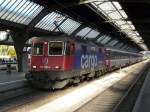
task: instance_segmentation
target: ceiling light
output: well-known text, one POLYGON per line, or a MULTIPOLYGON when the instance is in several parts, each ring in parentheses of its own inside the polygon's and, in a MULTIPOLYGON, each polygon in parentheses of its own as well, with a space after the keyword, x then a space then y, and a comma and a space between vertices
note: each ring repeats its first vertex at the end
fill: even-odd
POLYGON ((0 41, 3 41, 7 40, 8 36, 8 33, 5 31, 0 31, 0 41))

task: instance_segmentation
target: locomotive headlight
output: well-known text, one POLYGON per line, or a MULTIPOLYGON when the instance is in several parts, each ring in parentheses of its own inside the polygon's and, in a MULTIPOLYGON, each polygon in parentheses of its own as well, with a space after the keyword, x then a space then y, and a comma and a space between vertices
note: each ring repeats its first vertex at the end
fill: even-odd
POLYGON ((34 68, 36 68, 36 66, 31 66, 34 68))
POLYGON ((55 66, 55 69, 60 69, 62 67, 58 66, 55 66))

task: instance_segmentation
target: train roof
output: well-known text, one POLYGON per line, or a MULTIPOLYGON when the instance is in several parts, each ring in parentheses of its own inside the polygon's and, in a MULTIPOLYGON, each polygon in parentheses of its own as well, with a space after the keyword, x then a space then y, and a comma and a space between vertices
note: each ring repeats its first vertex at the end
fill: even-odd
POLYGON ((32 41, 36 40, 43 41, 58 41, 56 40, 63 41, 76 41, 76 42, 88 44, 97 46, 102 47, 103 45, 96 43, 91 40, 87 39, 83 39, 80 37, 71 37, 64 34, 60 35, 56 35, 50 36, 34 37, 30 40, 32 41))
POLYGON ((138 56, 142 55, 141 56, 143 55, 140 53, 136 53, 125 51, 120 50, 111 48, 106 48, 106 50, 111 51, 123 53, 135 55, 140 55, 138 56))
POLYGON ((44 41, 57 40, 67 40, 71 39, 67 36, 63 34, 59 35, 55 35, 47 36, 35 37, 34 37, 30 40, 34 41, 35 40, 44 41))

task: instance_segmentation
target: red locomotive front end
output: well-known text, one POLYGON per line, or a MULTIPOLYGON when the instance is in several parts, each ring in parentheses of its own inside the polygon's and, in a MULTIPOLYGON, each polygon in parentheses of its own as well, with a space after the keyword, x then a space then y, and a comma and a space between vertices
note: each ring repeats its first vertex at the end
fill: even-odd
POLYGON ((42 42, 38 41, 40 42, 35 42, 33 43, 31 61, 31 71, 49 71, 51 70, 58 71, 66 69, 64 67, 64 60, 65 62, 64 58, 65 58, 63 51, 64 46, 64 42, 60 41, 52 41, 48 42, 46 41, 42 42))
MULTIPOLYGON (((32 85, 39 85, 37 86, 40 87, 51 88, 52 83, 62 80, 66 79, 67 78, 69 73, 73 66, 73 62, 74 58, 72 49, 74 48, 70 47, 71 43, 70 41, 67 41, 63 39, 62 40, 58 39, 52 39, 46 38, 42 39, 38 38, 34 38, 36 39, 32 39, 32 50, 30 64, 30 69, 28 73, 27 72, 26 77, 31 83, 35 83, 32 85), (41 85, 38 84, 43 84, 41 85)), ((60 86, 59 88, 61 88, 60 86)))

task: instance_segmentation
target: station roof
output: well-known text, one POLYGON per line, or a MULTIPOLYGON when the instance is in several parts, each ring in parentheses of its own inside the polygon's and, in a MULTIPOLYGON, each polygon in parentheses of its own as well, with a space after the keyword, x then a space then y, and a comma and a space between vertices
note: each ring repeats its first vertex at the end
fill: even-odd
MULTIPOLYGON (((126 0, 118 0, 119 2, 114 1, 102 0, 57 0, 20 0, 22 1, 16 0, 0 0, 0 28, 3 29, 9 28, 8 29, 17 31, 27 29, 35 36, 50 34, 54 32, 63 32, 71 36, 79 36, 84 39, 88 38, 95 41, 112 47, 116 45, 120 48, 130 48, 131 46, 140 49, 146 49, 146 46, 144 46, 144 42, 150 47, 147 37, 148 29, 144 30, 145 29, 140 28, 138 24, 144 25, 143 20, 139 18, 141 22, 135 21, 136 16, 141 17, 137 15, 133 12, 137 10, 132 10, 132 5, 136 4, 140 5, 136 0, 132 0, 125 3, 126 0)), ((149 5, 147 0, 148 3, 142 3, 144 6, 149 5)), ((145 10, 143 7, 143 11, 145 10)), ((144 17, 147 15, 143 15, 144 17)))
POLYGON ((121 4, 123 8, 126 12, 130 19, 134 25, 136 29, 139 33, 139 35, 143 38, 144 42, 148 47, 150 50, 150 41, 149 37, 150 33, 150 12, 149 14, 150 8, 150 1, 148 0, 126 0, 126 2, 124 1, 121 2, 121 4))

